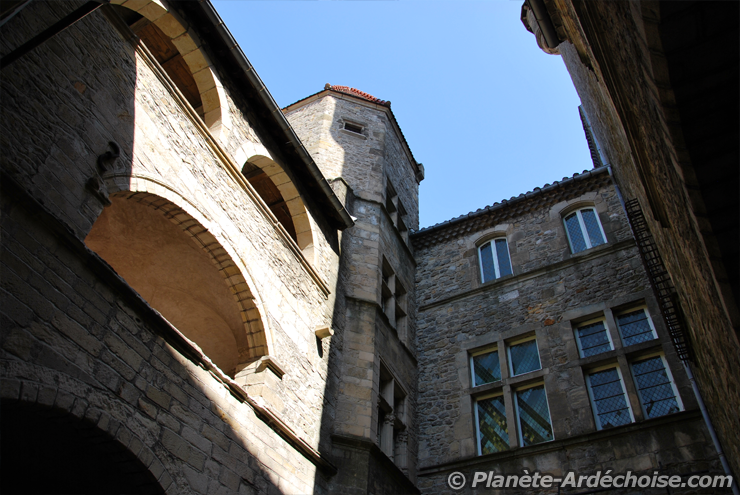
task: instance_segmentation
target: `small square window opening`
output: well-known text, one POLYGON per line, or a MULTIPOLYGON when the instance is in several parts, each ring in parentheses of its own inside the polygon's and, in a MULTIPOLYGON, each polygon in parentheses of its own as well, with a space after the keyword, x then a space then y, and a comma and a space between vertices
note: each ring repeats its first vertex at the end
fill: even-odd
POLYGON ((603 318, 597 320, 593 320, 579 324, 575 330, 576 339, 581 357, 587 357, 610 351, 614 348, 613 346, 603 318))
POLYGON ((509 360, 511 375, 515 376, 541 369, 541 366, 536 339, 533 339, 507 346, 508 347, 509 360))
POLYGON ((472 384, 474 387, 501 380, 501 372, 499 356, 497 349, 492 349, 471 355, 470 359, 472 375, 472 384))
POLYGON ((349 122, 345 122, 344 125, 344 129, 351 132, 358 134, 362 134, 363 132, 363 126, 355 124, 349 122))
POLYGON ((617 315, 616 319, 622 339, 625 347, 647 341, 657 339, 657 335, 652 322, 647 313, 647 309, 643 307, 644 308, 632 309, 617 315))

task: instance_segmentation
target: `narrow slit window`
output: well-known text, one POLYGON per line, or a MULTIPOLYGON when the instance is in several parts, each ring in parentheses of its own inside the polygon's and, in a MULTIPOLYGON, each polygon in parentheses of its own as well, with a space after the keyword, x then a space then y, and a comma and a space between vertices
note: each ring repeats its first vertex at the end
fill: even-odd
POLYGON ((482 245, 479 249, 479 256, 482 282, 493 280, 513 273, 509 253, 507 242, 506 238, 498 238, 482 245))
POLYGON ((588 389, 596 422, 597 429, 604 429, 635 422, 632 414, 619 371, 617 367, 590 373, 587 377, 588 389))

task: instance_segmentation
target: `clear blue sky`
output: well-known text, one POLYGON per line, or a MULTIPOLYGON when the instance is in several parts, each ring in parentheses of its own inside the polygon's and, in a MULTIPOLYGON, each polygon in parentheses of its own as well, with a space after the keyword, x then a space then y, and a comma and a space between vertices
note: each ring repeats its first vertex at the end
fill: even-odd
POLYGON ((272 1, 215 0, 214 5, 281 108, 323 89, 325 83, 354 87, 392 103, 392 109, 417 161, 425 165, 426 178, 420 185, 420 226, 425 227, 464 214, 592 167, 577 108, 580 102, 560 56, 546 55, 519 21, 522 0, 436 1, 272 1))

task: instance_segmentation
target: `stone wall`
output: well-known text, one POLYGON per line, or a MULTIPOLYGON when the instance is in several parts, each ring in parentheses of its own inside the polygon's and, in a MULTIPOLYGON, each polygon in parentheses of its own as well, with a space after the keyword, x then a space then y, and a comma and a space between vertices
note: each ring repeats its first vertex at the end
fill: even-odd
POLYGON ((718 237, 735 235, 730 245, 737 247, 737 122, 736 107, 724 97, 737 98, 737 58, 724 49, 736 53, 736 46, 723 40, 737 38, 737 7, 731 4, 707 3, 662 5, 643 2, 582 3, 555 0, 549 8, 562 40, 560 50, 606 161, 613 166, 615 175, 626 199, 638 199, 669 275, 677 289, 689 337, 697 355, 694 372, 735 474, 740 471, 740 422, 725 405, 740 403, 740 389, 735 385, 740 361, 737 298, 729 287, 728 279, 737 281, 738 274, 726 272, 722 262, 736 266, 737 254, 728 256, 719 248, 718 237), (729 207, 711 212, 707 206, 729 201, 729 207), (700 112, 689 116, 684 111, 692 107, 700 112), (664 20, 663 8, 686 12, 668 12, 664 20))
POLYGON ((347 186, 347 209, 355 218, 355 226, 343 232, 340 279, 337 308, 345 308, 345 323, 330 364, 338 370, 336 378, 327 388, 338 390, 336 415, 331 417, 332 447, 341 472, 333 482, 332 489, 346 493, 414 493, 415 489, 409 481, 415 479, 418 444, 415 420, 416 408, 415 315, 414 259, 408 240, 392 210, 400 202, 407 213, 402 218, 408 227, 418 228, 418 185, 410 155, 387 107, 331 90, 327 90, 285 108, 286 115, 323 173, 347 186), (393 376, 397 388, 405 393, 405 437, 406 461, 393 460, 379 448, 379 403, 381 367, 393 376), (383 283, 384 273, 392 273, 396 284, 402 285, 406 292, 404 303, 407 315, 403 324, 396 321, 395 313, 384 307, 383 283), (346 122, 361 127, 361 133, 345 129, 346 122))
MULTIPOLYGON (((285 493, 314 492, 315 466, 304 455, 318 455, 323 415, 331 415, 336 397, 325 395, 330 353, 330 341, 317 341, 314 329, 333 325, 339 261, 336 233, 327 232, 313 216, 311 202, 306 203, 317 246, 317 260, 308 260, 244 178, 236 161, 245 153, 270 155, 233 99, 222 91, 221 95, 230 111, 229 131, 213 136, 143 47, 137 47, 102 10, 93 13, 14 63, 2 73, 2 162, 4 174, 52 216, 26 236, 22 224, 30 222, 36 210, 20 211, 17 223, 10 217, 17 211, 5 204, 3 237, 16 243, 3 242, 4 329, 3 360, 9 399, 34 400, 22 387, 36 388, 35 381, 86 382, 67 392, 82 399, 91 393, 98 401, 89 419, 98 424, 100 415, 112 415, 138 431, 153 453, 146 465, 163 465, 155 474, 171 493, 213 493, 219 478, 229 490, 265 490, 269 483, 285 493), (119 300, 126 284, 97 278, 89 263, 106 266, 82 245, 108 198, 115 194, 132 201, 145 197, 154 214, 165 214, 164 204, 175 206, 179 216, 172 219, 212 253, 222 253, 215 266, 229 259, 229 268, 219 268, 227 284, 231 283, 236 298, 245 297, 245 322, 263 330, 253 349, 269 356, 285 374, 275 372, 269 367, 238 378, 262 412, 258 414, 221 382, 229 377, 213 375, 189 360, 191 349, 172 348, 155 330, 139 322, 145 318, 119 300), (70 228, 73 254, 51 233, 56 224, 70 228), (118 144, 121 156, 99 169, 96 158, 111 149, 110 140, 118 144), (33 236, 42 237, 46 245, 40 252, 33 236), (283 439, 289 431, 300 448, 283 439), (98 178, 97 188, 92 191, 87 182, 98 178), (19 376, 28 376, 28 385, 19 385, 19 376)), ((17 41, 27 39, 83 2, 42 2, 31 4, 3 26, 1 52, 8 53, 17 41)), ((86 414, 83 400, 79 415, 86 414)))
POLYGON ((491 221, 464 217, 414 234, 417 262, 419 391, 418 406, 420 467, 419 486, 424 493, 448 493, 447 476, 456 470, 472 477, 474 470, 508 474, 521 473, 523 469, 560 474, 572 470, 583 472, 600 469, 667 469, 677 473, 691 471, 686 466, 718 466, 697 411, 693 393, 667 333, 613 185, 601 182, 608 175, 602 170, 562 183, 560 200, 543 191, 490 211, 491 221), (651 353, 665 355, 686 413, 663 417, 664 428, 644 419, 637 392, 630 378, 630 362, 651 353), (636 422, 616 429, 597 431, 586 384, 586 374, 596 367, 614 364, 621 372, 636 422), (515 390, 544 382, 554 441, 523 448, 516 429, 515 390), (476 399, 500 393, 505 397, 510 450, 479 456, 474 411, 476 399), (606 236, 606 244, 571 255, 562 217, 570 208, 592 205, 598 214, 606 236), (493 234, 507 236, 514 274, 481 284, 476 242, 493 234), (614 319, 617 311, 645 303, 659 338, 627 347, 621 343, 614 319), (581 359, 574 332, 577 322, 603 317, 613 342, 613 350, 581 359), (514 377, 507 365, 509 344, 524 336, 535 336, 542 369, 514 377), (472 386, 470 357, 474 352, 496 346, 502 365, 502 379, 491 384, 472 386), (681 439, 662 433, 685 421, 692 432, 681 439), (700 449, 677 458, 670 455, 685 442, 700 449), (476 227, 476 223, 490 225, 486 228, 476 227), (636 444, 645 445, 644 453, 636 444))
POLYGON ((3 192, 2 325, 0 360, 1 397, 5 400, 58 408, 88 422, 114 438, 140 460, 167 493, 263 493, 277 490, 281 493, 321 493, 322 476, 317 475, 316 466, 284 440, 278 432, 259 416, 265 412, 236 392, 239 387, 216 368, 209 367, 208 360, 119 278, 109 267, 48 212, 5 179, 3 192))

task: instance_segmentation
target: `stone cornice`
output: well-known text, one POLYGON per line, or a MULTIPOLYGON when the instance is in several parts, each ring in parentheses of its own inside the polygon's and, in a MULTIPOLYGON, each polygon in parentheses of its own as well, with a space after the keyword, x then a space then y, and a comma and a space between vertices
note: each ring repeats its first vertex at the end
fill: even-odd
POLYGON ((413 233, 410 237, 415 250, 423 249, 445 241, 487 229, 511 219, 554 204, 577 197, 585 193, 612 184, 607 168, 603 167, 584 172, 546 186, 495 204, 413 233))

